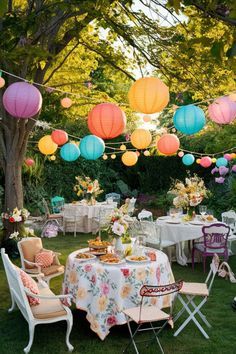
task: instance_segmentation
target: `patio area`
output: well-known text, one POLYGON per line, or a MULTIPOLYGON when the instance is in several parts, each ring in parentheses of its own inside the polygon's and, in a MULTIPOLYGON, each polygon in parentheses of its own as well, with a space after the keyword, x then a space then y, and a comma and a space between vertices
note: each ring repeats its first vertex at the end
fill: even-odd
MULTIPOLYGON (((212 326, 208 332, 211 338, 207 341, 196 328, 194 324, 189 324, 181 334, 177 337, 173 337, 174 331, 169 327, 163 330, 160 339, 166 354, 175 352, 177 354, 184 353, 199 354, 203 349, 205 354, 212 354, 213 352, 217 354, 225 353, 230 354, 234 352, 235 322, 235 313, 231 306, 232 300, 235 295, 235 284, 216 275, 211 295, 204 309, 204 312, 212 326)), ((111 331, 104 341, 100 340, 95 333, 91 331, 89 324, 85 317, 85 313, 76 309, 72 306, 74 322, 70 340, 74 347, 74 353, 99 354, 106 352, 114 354, 120 354, 129 341, 129 333, 126 325, 111 327, 111 331)), ((1 262, 0 273, 1 303, 0 304, 0 330, 1 334, 0 339, 1 353, 4 354, 21 352, 28 342, 28 328, 27 324, 19 310, 15 310, 11 313, 6 312, 10 305, 9 291, 3 267, 1 262)), ((66 353, 67 351, 64 339, 66 326, 64 322, 36 327, 35 337, 31 352, 43 354, 52 353, 66 353)), ((64 236, 60 235, 58 237, 50 239, 43 239, 44 248, 52 249, 62 253, 60 257, 61 262, 65 265, 68 254, 76 250, 87 246, 87 241, 93 235, 78 234, 76 238, 72 235, 68 234, 64 236)), ((200 282, 206 280, 202 270, 202 264, 196 264, 194 273, 189 266, 183 267, 173 262, 172 267, 175 279, 184 279, 185 281, 200 282)), ((60 278, 51 280, 51 288, 55 294, 60 294, 63 275, 60 278)), ((140 351, 148 354, 157 353, 157 347, 151 345, 147 349, 144 344, 140 351)), ((235 270, 236 264, 236 256, 231 256, 229 262, 231 268, 235 270)), ((178 310, 180 304, 176 303, 175 314, 178 310)), ((15 262, 19 266, 19 258, 15 262)))

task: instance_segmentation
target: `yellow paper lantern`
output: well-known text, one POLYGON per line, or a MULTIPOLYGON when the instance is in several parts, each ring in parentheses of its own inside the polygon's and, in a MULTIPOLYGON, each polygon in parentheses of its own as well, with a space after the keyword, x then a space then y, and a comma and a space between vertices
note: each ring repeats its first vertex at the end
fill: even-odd
POLYGON ((116 157, 115 153, 114 155, 113 153, 111 156, 111 159, 115 159, 116 157))
POLYGON ((123 154, 121 159, 122 159, 123 164, 127 166, 132 166, 136 164, 138 160, 138 156, 137 156, 136 152, 130 151, 128 151, 123 154))
POLYGON ((57 149, 58 145, 55 143, 53 141, 50 135, 46 135, 39 140, 38 145, 39 150, 42 154, 46 155, 50 155, 54 154, 57 149))
POLYGON ((167 105, 169 101, 169 89, 160 79, 152 77, 142 78, 134 82, 129 91, 128 96, 130 107, 135 111, 147 114, 150 114, 162 111, 167 105))
POLYGON ((61 104, 63 108, 70 108, 72 104, 72 100, 70 98, 66 97, 62 99, 61 100, 61 104))
POLYGON ((144 153, 145 156, 150 156, 150 151, 149 150, 145 150, 144 153))
POLYGON ((108 158, 109 157, 105 154, 102 156, 103 160, 107 160, 108 158))
POLYGON ((122 144, 120 147, 121 152, 122 151, 125 151, 126 149, 126 145, 122 144))
POLYGON ((197 164, 200 164, 201 160, 201 159, 198 158, 196 161, 197 164))
POLYGON ((130 139, 133 146, 138 149, 143 149, 147 148, 150 144, 152 140, 152 136, 150 132, 150 131, 143 129, 139 128, 141 129, 137 129, 131 134, 131 138, 130 139))
POLYGON ((53 154, 50 158, 51 161, 55 161, 56 160, 56 156, 54 155, 53 154))
POLYGON ((216 158, 212 158, 211 160, 213 164, 214 163, 216 162, 216 158))

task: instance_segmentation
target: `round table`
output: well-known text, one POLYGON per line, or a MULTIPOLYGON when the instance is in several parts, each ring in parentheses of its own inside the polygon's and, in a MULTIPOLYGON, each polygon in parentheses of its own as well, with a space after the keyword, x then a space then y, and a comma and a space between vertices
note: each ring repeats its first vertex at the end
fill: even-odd
MULTIPOLYGON (((90 324, 90 328, 103 340, 108 334, 111 326, 125 324, 126 320, 122 310, 126 308, 137 306, 140 302, 139 290, 143 284, 156 285, 173 283, 174 279, 168 258, 163 252, 155 250, 156 254, 156 261, 150 261, 142 264, 125 262, 120 265, 104 265, 97 259, 80 262, 76 257, 76 253, 88 251, 88 248, 73 252, 68 256, 64 278, 63 289, 64 294, 71 293, 77 308, 88 312, 86 317, 90 324)), ((171 299, 169 294, 166 298, 154 298, 148 299, 153 305, 157 305, 160 308, 169 306, 171 299)))

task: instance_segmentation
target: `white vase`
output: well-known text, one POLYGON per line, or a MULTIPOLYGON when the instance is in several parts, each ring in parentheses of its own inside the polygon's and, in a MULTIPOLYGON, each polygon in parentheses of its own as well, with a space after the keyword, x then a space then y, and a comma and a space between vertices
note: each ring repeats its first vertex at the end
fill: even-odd
POLYGON ((117 253, 119 255, 123 255, 123 253, 124 251, 122 242, 121 237, 119 237, 115 239, 115 248, 114 246, 115 253, 117 253))

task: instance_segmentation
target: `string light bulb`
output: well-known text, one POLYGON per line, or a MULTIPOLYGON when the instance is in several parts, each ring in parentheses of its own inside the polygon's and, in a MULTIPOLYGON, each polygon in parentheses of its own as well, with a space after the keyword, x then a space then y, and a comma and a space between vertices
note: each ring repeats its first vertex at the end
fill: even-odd
POLYGON ((149 150, 145 150, 144 153, 145 156, 150 156, 150 151, 149 150))
POLYGON ((120 147, 121 152, 122 151, 125 151, 126 149, 126 145, 122 144, 120 147))
POLYGON ((109 157, 105 154, 103 154, 102 158, 104 159, 102 160, 107 160, 108 158, 109 157))
POLYGON ((111 159, 116 159, 116 154, 112 154, 111 157, 111 159))

